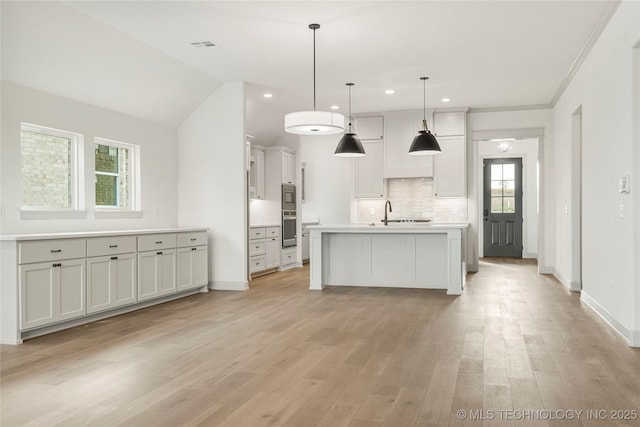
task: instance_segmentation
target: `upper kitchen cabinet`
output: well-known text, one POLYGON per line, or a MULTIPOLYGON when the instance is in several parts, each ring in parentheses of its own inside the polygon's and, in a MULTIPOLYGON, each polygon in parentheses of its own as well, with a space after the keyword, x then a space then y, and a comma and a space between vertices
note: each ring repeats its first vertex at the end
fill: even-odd
POLYGON ((296 167, 295 154, 283 151, 281 154, 282 157, 281 162, 281 173, 282 183, 289 184, 296 184, 296 167))
MULTIPOLYGON (((433 156, 408 155, 411 143, 415 137, 422 128, 422 121, 423 115, 414 113, 409 114, 405 113, 390 113, 384 115, 384 163, 383 174, 384 178, 427 177, 433 177, 433 156)), ((427 123, 432 124, 431 113, 427 111, 427 123)))
POLYGON ((384 135, 383 130, 384 128, 383 123, 384 119, 380 116, 381 117, 363 117, 355 119, 354 128, 355 132, 360 140, 379 140, 383 139, 384 135))
POLYGON ((442 152, 434 157, 434 196, 439 198, 452 197, 466 197, 466 111, 457 111, 438 112, 434 114, 434 127, 437 139, 441 148, 442 152))
POLYGON ((250 178, 249 191, 251 199, 265 199, 265 161, 264 152, 262 148, 251 149, 250 156, 250 178))
POLYGON ((355 158, 355 198, 384 198, 383 157, 383 143, 381 139, 373 140, 363 140, 362 143, 367 156, 355 158))

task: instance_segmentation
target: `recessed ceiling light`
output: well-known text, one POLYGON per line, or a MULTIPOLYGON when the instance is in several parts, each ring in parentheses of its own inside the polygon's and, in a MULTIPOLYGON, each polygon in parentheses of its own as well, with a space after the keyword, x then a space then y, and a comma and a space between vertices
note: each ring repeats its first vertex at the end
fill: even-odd
POLYGON ((395 92, 395 90, 391 89, 387 89, 386 91, 385 89, 385 94, 394 94, 395 92))
POLYGON ((202 41, 198 42, 191 42, 191 45, 197 48, 207 47, 208 48, 214 47, 217 46, 213 43, 209 41, 202 41))
POLYGON ((329 108, 333 110, 338 110, 339 108, 339 106, 335 105, 333 105, 329 108))
POLYGON ((442 102, 446 103, 451 101, 450 100, 449 98, 442 98, 441 101, 442 102))
POLYGON ((268 98, 272 98, 273 95, 270 93, 265 93, 263 96, 263 97, 268 98))

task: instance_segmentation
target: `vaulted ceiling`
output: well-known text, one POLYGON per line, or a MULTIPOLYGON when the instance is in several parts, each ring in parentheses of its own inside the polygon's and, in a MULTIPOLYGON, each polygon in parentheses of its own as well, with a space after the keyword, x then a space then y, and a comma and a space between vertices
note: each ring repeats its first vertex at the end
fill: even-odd
POLYGON ((2 79, 175 127, 223 82, 245 80, 248 84, 247 131, 268 144, 281 132, 284 113, 313 107, 313 32, 307 28, 311 22, 322 25, 317 32, 317 107, 324 110, 337 104, 346 115, 347 99, 346 82, 353 82, 353 113, 359 113, 422 108, 422 85, 419 76, 430 76, 427 86, 428 108, 456 107, 489 108, 550 104, 573 64, 613 3, 604 1, 324 1, 308 2, 234 1, 18 2, 2 1, 2 79), (193 47, 192 42, 212 41, 216 47, 193 47), (274 95, 269 99, 261 97, 266 91, 274 95), (440 100, 446 97, 452 101, 444 105, 440 100), (395 90, 394 95, 384 94, 387 89, 395 90))

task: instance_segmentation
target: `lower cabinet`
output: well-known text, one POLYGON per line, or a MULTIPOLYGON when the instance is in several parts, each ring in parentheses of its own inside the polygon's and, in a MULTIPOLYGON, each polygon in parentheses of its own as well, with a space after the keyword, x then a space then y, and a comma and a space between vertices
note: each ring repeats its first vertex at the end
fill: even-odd
POLYGON ((303 230, 302 237, 302 259, 303 263, 308 262, 310 258, 310 238, 309 231, 307 231, 303 230))
POLYGON ((266 239, 265 269, 278 268, 280 265, 280 254, 281 242, 280 237, 272 237, 266 239))
POLYGON ((147 251, 138 253, 138 281, 137 285, 138 291, 138 301, 142 301, 175 293, 177 288, 176 283, 176 249, 165 249, 160 251, 147 251))
POLYGON ((134 303, 137 301, 136 294, 136 267, 137 261, 134 253, 129 253, 110 256, 87 258, 87 313, 93 313, 134 303))
POLYGON ((20 328, 23 330, 84 316, 86 312, 85 297, 85 258, 51 262, 46 262, 20 265, 20 328))
POLYGON ((181 291, 204 286, 208 284, 208 255, 207 246, 197 246, 195 247, 179 248, 177 251, 177 291, 181 291))
POLYGON ((295 247, 289 247, 291 248, 286 248, 282 249, 282 258, 281 265, 284 266, 290 265, 296 263, 296 256, 297 248, 295 247))

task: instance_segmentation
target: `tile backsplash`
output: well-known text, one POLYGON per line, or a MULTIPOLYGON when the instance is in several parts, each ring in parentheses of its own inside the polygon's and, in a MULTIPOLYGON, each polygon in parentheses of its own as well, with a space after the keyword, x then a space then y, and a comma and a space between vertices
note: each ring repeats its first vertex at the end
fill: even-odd
MULTIPOLYGON (((433 194, 433 178, 395 178, 386 180, 386 185, 388 198, 391 202, 393 210, 389 215, 389 219, 429 219, 433 222, 444 223, 467 223, 467 198, 435 198, 433 194)), ((357 223, 364 223, 379 222, 384 216, 384 206, 385 200, 371 199, 357 199, 357 223)))

